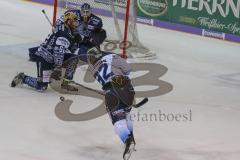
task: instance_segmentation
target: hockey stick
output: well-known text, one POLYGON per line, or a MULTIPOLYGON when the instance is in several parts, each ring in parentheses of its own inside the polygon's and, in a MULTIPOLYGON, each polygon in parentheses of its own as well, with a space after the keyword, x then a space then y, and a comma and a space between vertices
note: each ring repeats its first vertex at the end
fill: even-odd
POLYGON ((138 108, 142 106, 148 102, 148 97, 143 98, 140 102, 136 103, 138 104, 133 104, 134 109, 135 108, 138 108))
MULTIPOLYGON (((78 86, 82 87, 86 89, 94 92, 104 96, 106 94, 104 92, 93 89, 94 88, 87 87, 74 81, 72 81, 72 83, 78 86)), ((144 98, 139 102, 135 104, 131 105, 135 108, 138 108, 142 106, 148 102, 148 98, 146 97, 144 98)))
POLYGON ((49 23, 52 28, 53 33, 54 31, 55 30, 53 25, 49 18, 44 9, 43 8, 42 12, 46 19, 49 23))
POLYGON ((72 81, 70 82, 76 85, 84 88, 88 90, 92 91, 101 95, 105 96, 105 93, 101 91, 96 90, 92 88, 85 86, 74 81, 72 81))

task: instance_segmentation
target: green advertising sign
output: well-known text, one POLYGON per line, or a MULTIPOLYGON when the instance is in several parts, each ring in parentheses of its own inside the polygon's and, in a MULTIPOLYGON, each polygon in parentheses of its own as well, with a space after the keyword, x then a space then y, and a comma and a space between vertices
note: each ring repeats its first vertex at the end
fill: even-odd
POLYGON ((168 21, 170 22, 184 24, 193 26, 201 28, 213 30, 231 34, 240 35, 240 0, 137 0, 138 7, 137 12, 139 16, 168 21))
POLYGON ((167 7, 168 5, 167 0, 138 0, 137 2, 138 6, 141 11, 142 12, 147 15, 153 17, 157 17, 162 15, 167 11, 167 7))
POLYGON ((137 0, 137 14, 138 16, 151 18, 165 20, 169 21, 169 18, 164 15, 168 14, 168 0, 137 0))

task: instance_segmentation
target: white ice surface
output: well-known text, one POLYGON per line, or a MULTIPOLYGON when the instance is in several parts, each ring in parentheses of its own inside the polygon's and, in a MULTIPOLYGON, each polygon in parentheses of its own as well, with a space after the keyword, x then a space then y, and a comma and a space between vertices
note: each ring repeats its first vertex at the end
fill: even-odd
MULTIPOLYGON (((192 121, 184 122, 153 122, 135 121, 134 126, 137 145, 137 151, 132 155, 132 160, 235 160, 240 159, 240 44, 206 38, 199 36, 146 26, 139 26, 140 40, 148 47, 157 52, 158 59, 152 62, 165 65, 169 70, 161 79, 173 84, 173 91, 163 96, 151 98, 149 102, 139 110, 134 110, 133 113, 156 113, 160 110, 165 113, 186 113, 192 110, 192 121)), ((0 160, 114 160, 121 159, 123 147, 115 133, 107 115, 90 121, 82 122, 65 122, 60 120, 55 116, 54 109, 59 99, 59 94, 50 89, 45 93, 39 93, 23 87, 10 88, 9 84, 15 74, 21 71, 35 75, 35 65, 27 60, 27 48, 40 44, 51 30, 40 10, 45 9, 48 14, 53 13, 50 6, 16 0, 0 0, 0 76, 1 80, 0 87, 0 160)), ((99 101, 90 98, 79 96, 68 96, 75 101, 71 111, 78 112, 89 110, 99 101)))

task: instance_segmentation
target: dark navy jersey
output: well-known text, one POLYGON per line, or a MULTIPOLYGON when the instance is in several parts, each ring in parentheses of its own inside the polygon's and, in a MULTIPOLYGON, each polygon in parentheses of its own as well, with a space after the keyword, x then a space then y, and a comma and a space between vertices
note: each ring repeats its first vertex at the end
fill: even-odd
MULTIPOLYGON (((91 14, 89 18, 88 17, 87 28, 92 31, 97 29, 101 29, 103 25, 102 20, 101 18, 93 14, 91 14)), ((83 22, 83 17, 80 17, 80 21, 83 22)))
POLYGON ((38 56, 42 57, 44 60, 50 63, 52 63, 56 66, 61 66, 63 62, 65 53, 70 53, 74 43, 73 39, 74 39, 73 35, 70 29, 65 27, 63 27, 62 30, 58 30, 57 32, 54 32, 47 37, 44 43, 42 43, 35 54, 38 56))
POLYGON ((77 28, 77 32, 84 38, 89 38, 91 37, 93 32, 99 31, 101 30, 103 25, 102 20, 102 19, 92 14, 91 15, 88 19, 87 23, 83 21, 83 18, 81 17, 79 22, 79 26, 77 28))
MULTIPOLYGON (((83 17, 81 17, 81 13, 80 10, 69 10, 75 13, 79 18, 79 25, 76 30, 75 32, 79 34, 80 34, 83 39, 86 38, 90 38, 93 32, 97 31, 101 31, 101 30, 103 26, 102 19, 99 17, 93 14, 92 13, 88 19, 87 23, 86 24, 83 20, 83 17)), ((58 20, 57 18, 56 24, 55 31, 61 30, 64 26, 64 16, 62 15, 58 20)))

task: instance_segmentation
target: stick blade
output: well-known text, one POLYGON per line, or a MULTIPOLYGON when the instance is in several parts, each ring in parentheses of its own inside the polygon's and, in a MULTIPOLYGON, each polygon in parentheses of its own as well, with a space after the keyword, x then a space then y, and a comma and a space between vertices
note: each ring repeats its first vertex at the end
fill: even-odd
POLYGON ((142 101, 135 105, 134 107, 137 108, 141 107, 143 105, 149 101, 147 100, 149 100, 146 96, 142 101))

